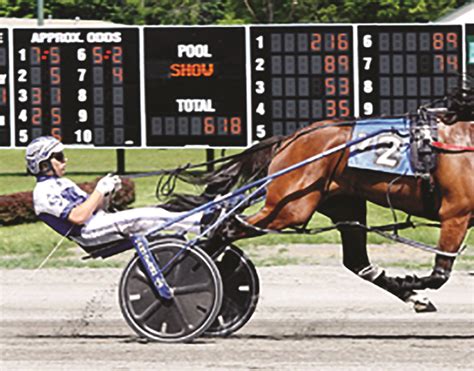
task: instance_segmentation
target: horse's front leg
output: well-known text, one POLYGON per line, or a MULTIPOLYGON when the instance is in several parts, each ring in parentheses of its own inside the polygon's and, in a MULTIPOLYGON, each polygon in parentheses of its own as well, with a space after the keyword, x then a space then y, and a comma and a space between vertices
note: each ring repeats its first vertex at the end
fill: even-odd
MULTIPOLYGON (((457 253, 459 250, 468 230, 471 217, 471 213, 467 214, 467 215, 452 217, 441 222, 441 229, 439 243, 439 249, 444 252, 457 253)), ((438 289, 448 281, 452 268, 455 259, 451 257, 447 257, 442 255, 436 255, 434 267, 431 275, 422 279, 422 284, 423 288, 438 289)))
MULTIPOLYGON (((435 262, 433 270, 429 276, 419 277, 415 275, 408 275, 404 277, 392 277, 382 274, 373 282, 398 296, 400 293, 405 296, 403 299, 414 304, 414 309, 418 312, 424 312, 435 311, 436 309, 428 299, 414 292, 413 290, 438 289, 448 281, 452 268, 454 258, 438 254, 435 258, 435 262)), ((450 218, 442 221, 440 237, 438 247, 442 252, 456 253, 459 249, 466 234, 470 219, 470 214, 463 216, 450 218)))

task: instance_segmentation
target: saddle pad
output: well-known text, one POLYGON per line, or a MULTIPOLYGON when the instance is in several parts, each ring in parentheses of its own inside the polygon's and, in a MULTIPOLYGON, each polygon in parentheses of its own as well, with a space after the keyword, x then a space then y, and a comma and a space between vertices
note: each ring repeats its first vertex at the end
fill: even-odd
POLYGON ((397 132, 389 132, 378 135, 351 147, 348 165, 349 167, 409 176, 414 176, 414 172, 410 163, 411 150, 410 147, 410 120, 407 118, 380 118, 356 121, 352 134, 352 140, 366 136, 370 133, 378 131, 385 128, 392 128, 397 132))

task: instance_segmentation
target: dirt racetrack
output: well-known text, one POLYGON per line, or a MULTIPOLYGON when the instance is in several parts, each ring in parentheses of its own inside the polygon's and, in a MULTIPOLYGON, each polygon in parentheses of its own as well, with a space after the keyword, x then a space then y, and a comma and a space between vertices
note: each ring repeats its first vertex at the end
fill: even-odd
MULTIPOLYGON (((40 271, 31 279, 32 271, 18 270, 1 270, 0 330, 1 370, 100 370, 187 369, 191 370, 236 369, 275 369, 297 370, 301 369, 382 370, 398 369, 409 370, 449 370, 474 369, 474 276, 465 271, 455 271, 450 281, 439 292, 430 292, 429 296, 438 307, 438 313, 415 314, 409 307, 377 288, 355 277, 339 266, 310 266, 259 267, 261 294, 258 309, 249 323, 236 334, 228 338, 201 338, 191 344, 176 344, 168 345, 144 342, 135 335, 122 318, 117 301, 117 288, 121 269, 49 269, 40 271)), ((399 269, 390 269, 390 273, 404 273, 399 269)))

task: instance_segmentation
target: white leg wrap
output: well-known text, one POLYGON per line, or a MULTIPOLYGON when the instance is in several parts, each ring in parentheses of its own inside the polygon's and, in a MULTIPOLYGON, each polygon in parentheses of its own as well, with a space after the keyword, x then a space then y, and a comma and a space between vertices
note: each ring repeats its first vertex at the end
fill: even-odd
POLYGON ((372 264, 368 266, 359 271, 358 274, 360 277, 371 282, 372 282, 378 278, 384 271, 378 267, 372 264))

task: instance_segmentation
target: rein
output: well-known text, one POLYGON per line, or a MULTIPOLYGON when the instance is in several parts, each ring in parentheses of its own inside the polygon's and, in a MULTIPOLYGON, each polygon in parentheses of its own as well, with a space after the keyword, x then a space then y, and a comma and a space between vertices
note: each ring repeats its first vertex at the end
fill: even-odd
MULTIPOLYGON (((223 157, 215 160, 192 165, 188 164, 171 170, 164 170, 153 172, 130 175, 129 178, 135 178, 156 175, 160 175, 156 189, 156 195, 158 200, 162 200, 162 197, 167 198, 173 194, 176 186, 177 180, 180 179, 185 181, 183 173, 193 176, 191 169, 199 168, 213 164, 222 163, 230 164, 235 160, 245 158, 253 154, 271 147, 275 146, 275 150, 272 154, 273 157, 284 150, 299 138, 315 131, 330 127, 353 126, 354 121, 344 121, 326 124, 309 128, 300 132, 284 137, 278 136, 269 138, 266 143, 262 142, 260 146, 256 148, 252 147, 241 153, 223 157)), ((267 166, 263 166, 246 180, 251 182, 257 179, 263 173, 267 170, 267 166)), ((199 173, 194 175, 199 177, 199 173)), ((204 171, 202 174, 205 175, 204 171)))
POLYGON ((351 122, 343 121, 345 122, 334 123, 322 125, 317 127, 309 128, 297 134, 292 134, 286 137, 276 136, 268 139, 268 142, 258 148, 253 148, 251 147, 244 152, 232 155, 220 157, 220 158, 209 161, 193 164, 189 163, 180 167, 155 171, 137 173, 120 176, 122 178, 131 179, 152 176, 164 176, 168 175, 175 176, 182 172, 205 167, 212 165, 230 161, 241 158, 275 145, 280 145, 292 135, 295 136, 283 147, 278 147, 278 152, 284 149, 298 138, 314 131, 329 127, 342 126, 353 126, 355 122, 351 122))
POLYGON ((167 169, 155 171, 137 173, 125 175, 121 176, 121 178, 129 178, 127 179, 139 178, 158 175, 156 176, 174 175, 186 171, 199 168, 206 167, 210 165, 219 164, 219 163, 231 161, 259 151, 267 148, 283 140, 281 137, 268 138, 268 142, 258 148, 248 148, 245 152, 239 153, 232 155, 224 156, 217 159, 212 160, 195 164, 189 163, 180 167, 172 169, 167 169))
MULTIPOLYGON (((314 162, 338 152, 342 151, 352 146, 360 143, 366 140, 384 133, 391 132, 394 130, 390 128, 386 128, 372 133, 364 137, 355 139, 336 146, 325 151, 317 154, 297 163, 245 185, 225 195, 218 199, 215 199, 184 213, 180 216, 170 220, 158 228, 149 232, 150 237, 159 233, 159 232, 168 228, 174 224, 183 220, 199 212, 208 210, 231 199, 234 199, 239 196, 252 189, 258 189, 245 198, 248 199, 255 195, 256 192, 267 185, 275 179, 314 162)), ((239 201, 241 204, 243 201, 239 201)))

